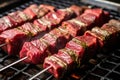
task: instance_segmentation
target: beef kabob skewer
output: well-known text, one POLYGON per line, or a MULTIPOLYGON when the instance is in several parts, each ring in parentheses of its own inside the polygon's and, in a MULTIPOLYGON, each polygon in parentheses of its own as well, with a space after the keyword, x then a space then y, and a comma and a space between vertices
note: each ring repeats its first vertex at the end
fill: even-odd
POLYGON ((20 25, 24 24, 26 22, 31 21, 35 19, 43 17, 45 15, 50 12, 55 11, 55 7, 48 5, 42 4, 38 6, 35 4, 33 4, 31 5, 22 11, 18 11, 10 13, 8 15, 1 18, 0 19, 0 33, 6 30, 14 28, 19 26, 20 25))
POLYGON ((0 36, 0 42, 3 49, 5 51, 9 54, 11 55, 12 54, 18 54, 20 50, 20 49, 25 41, 27 41, 31 40, 31 38, 35 36, 40 35, 47 32, 56 27, 63 21, 67 20, 76 16, 82 13, 85 8, 84 8, 77 6, 74 5, 70 7, 65 9, 60 9, 54 12, 50 12, 46 15, 43 17, 39 19, 34 20, 34 22, 32 23, 26 23, 19 27, 9 30, 7 30, 1 33, 0 36), (76 10, 73 9, 73 7, 76 7, 76 10), (16 48, 17 45, 17 50, 16 48))
POLYGON ((67 43, 65 48, 58 51, 58 54, 53 54, 53 55, 46 58, 44 62, 43 67, 46 68, 34 76, 29 79, 29 80, 33 80, 36 77, 48 70, 48 71, 54 75, 54 77, 59 78, 63 75, 62 74, 69 69, 69 70, 73 70, 72 69, 75 64, 75 66, 79 65, 80 62, 81 64, 82 58, 83 60, 85 55, 86 57, 86 53, 89 58, 90 58, 94 55, 96 50, 100 48, 100 49, 104 47, 105 46, 110 44, 110 46, 112 41, 113 43, 117 41, 117 42, 119 41, 118 38, 120 35, 120 21, 114 20, 110 20, 109 23, 105 24, 100 28, 99 27, 95 27, 90 31, 86 31, 83 36, 78 36, 74 38, 70 41, 67 43), (87 44, 86 45, 86 46, 84 45, 83 43, 87 44), (86 49, 84 48, 86 47, 86 49))
MULTIPOLYGON (((57 15, 59 19, 58 19, 58 22, 57 23, 70 18, 70 17, 72 17, 73 15, 76 14, 76 17, 77 15, 80 15, 85 8, 82 8, 74 5, 69 8, 72 9, 67 12, 64 9, 60 10, 64 13, 66 12, 66 14, 61 14, 62 16, 59 15, 59 13, 58 14, 57 13, 55 14, 55 12, 53 12, 54 13, 54 16, 57 15), (72 13, 71 10, 73 11, 72 13), (74 8, 75 8, 75 11, 74 8), (69 12, 69 13, 68 12, 69 12), (74 13, 73 12, 74 12, 74 13)), ((3 71, 5 69, 17 63, 23 61, 24 59, 27 59, 27 57, 25 57, 20 60, 19 60, 1 69, 0 69, 0 71, 3 71)), ((51 31, 51 34, 52 34, 52 32, 54 33, 54 31, 58 32, 58 34, 61 34, 61 32, 58 32, 58 31, 61 31, 59 29, 55 29, 55 30, 51 31)), ((39 21, 40 19, 36 20, 35 23, 36 25, 40 26, 41 25, 41 23, 38 24, 38 23, 36 23, 37 21, 39 21), (40 25, 39 24, 40 24, 40 25)), ((55 21, 53 19, 49 19, 52 20, 53 22, 55 21)), ((50 16, 50 14, 53 15, 53 14, 50 13, 50 14, 47 15, 50 16)), ((49 25, 46 25, 46 26, 49 26, 49 28, 51 27, 49 25)), ((57 20, 56 18, 55 20, 57 20)), ((67 10, 68 10, 68 9, 67 10)), ((44 26, 44 25, 43 25, 44 26)), ((51 26, 52 27, 52 26, 51 26)), ((62 30, 61 30, 62 31, 62 30)), ((64 33, 63 33, 64 34, 64 33)))
MULTIPOLYGON (((22 60, 17 61, 13 63, 12 62, 11 66, 15 64, 16 64, 16 62, 19 62, 24 60, 26 62, 36 64, 41 63, 45 60, 43 59, 50 54, 56 53, 58 49, 62 48, 64 47, 66 42, 69 40, 70 40, 70 36, 72 35, 71 33, 71 29, 69 29, 71 27, 75 28, 74 31, 74 33, 77 33, 76 36, 88 29, 89 29, 91 25, 96 25, 97 23, 96 21, 102 20, 100 19, 103 18, 103 14, 104 14, 102 10, 100 9, 90 9, 92 10, 90 13, 86 12, 88 13, 83 13, 82 15, 77 17, 77 18, 67 21, 66 24, 67 22, 70 23, 70 22, 73 24, 69 24, 69 27, 69 28, 64 28, 66 27, 65 26, 67 27, 67 25, 62 24, 62 26, 51 31, 47 34, 42 37, 42 38, 35 40, 34 40, 30 42, 25 42, 23 46, 21 51, 20 52, 20 56, 22 60), (92 15, 92 12, 93 11, 96 11, 96 14, 92 15), (74 27, 73 25, 74 23, 74 27)), ((0 70, 1 71, 5 69, 9 67, 6 67, 8 66, 4 67, 5 68, 0 70)), ((75 36, 74 34, 73 36, 75 36)))
MULTIPOLYGON (((42 4, 38 6, 35 4, 33 4, 31 5, 22 11, 18 11, 10 13, 8 15, 1 18, 0 19, 0 33, 4 31, 9 29, 10 28, 11 29, 23 24, 28 21, 31 21, 37 18, 40 18, 47 14, 47 13, 52 12, 56 10, 55 7, 49 5, 43 4, 42 4)), ((0 47, 7 45, 7 43, 2 43, 4 44, 0 44, 0 47)))
POLYGON ((75 37, 75 36, 83 34, 86 30, 92 28, 93 24, 94 26, 98 24, 97 21, 101 20, 102 17, 104 21, 103 15, 104 16, 105 16, 104 12, 100 9, 90 9, 91 12, 90 13, 86 12, 88 13, 85 12, 81 15, 74 19, 67 21, 65 21, 65 23, 67 23, 72 22, 68 25, 64 24, 64 22, 63 22, 62 26, 59 27, 51 31, 47 34, 46 34, 42 37, 38 39, 28 42, 25 42, 20 52, 20 58, 23 58, 27 56, 28 58, 25 60, 24 61, 28 63, 31 63, 36 64, 41 63, 43 62, 45 57, 52 54, 57 53, 58 49, 63 48, 67 42, 68 41, 71 39, 71 36, 75 37), (93 11, 96 11, 96 14, 93 14, 93 11), (76 34, 72 35, 72 32, 76 34), (65 28, 68 27, 70 28, 65 28))

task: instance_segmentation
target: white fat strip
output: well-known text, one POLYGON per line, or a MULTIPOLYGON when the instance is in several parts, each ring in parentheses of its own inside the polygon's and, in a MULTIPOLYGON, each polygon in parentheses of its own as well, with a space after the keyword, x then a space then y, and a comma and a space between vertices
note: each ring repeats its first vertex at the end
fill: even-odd
POLYGON ((24 19, 25 20, 27 20, 28 19, 26 15, 24 14, 26 13, 21 12, 20 11, 18 15, 24 19))
POLYGON ((70 22, 73 22, 83 27, 85 26, 86 28, 87 24, 84 23, 79 20, 75 19, 71 19, 73 20, 70 20, 70 22))
POLYGON ((5 22, 6 22, 9 27, 11 27, 12 26, 10 20, 8 18, 4 17, 3 18, 5 22))
POLYGON ((58 19, 57 15, 56 14, 52 14, 52 15, 54 19, 58 19))
POLYGON ((50 60, 55 61, 61 66, 65 68, 66 70, 67 68, 67 63, 64 62, 58 58, 54 56, 50 56, 50 58, 49 56, 50 60))
POLYGON ((110 33, 108 31, 100 29, 101 28, 96 27, 91 30, 94 32, 99 33, 106 37, 109 36, 110 33))

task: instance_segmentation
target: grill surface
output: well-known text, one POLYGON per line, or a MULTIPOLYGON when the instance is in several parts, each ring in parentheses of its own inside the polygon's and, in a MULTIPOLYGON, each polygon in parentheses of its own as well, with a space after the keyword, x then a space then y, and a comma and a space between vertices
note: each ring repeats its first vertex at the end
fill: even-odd
MULTIPOLYGON (((65 76, 62 80, 120 80, 120 47, 118 47, 110 51, 103 51, 99 53, 92 59, 87 62, 83 65, 82 64, 81 68, 77 69, 71 73, 66 75, 65 76)), ((0 80, 26 80, 38 72, 42 70, 41 65, 36 65, 26 64, 21 62, 7 69, 2 72, 0 72, 0 80)), ((54 6, 58 8, 63 8, 68 7, 73 4, 80 5, 86 5, 91 7, 94 8, 99 7, 97 6, 82 3, 78 0, 54 0, 56 1, 48 0, 32 0, 25 3, 23 4, 15 7, 7 11, 3 12, 0 13, 0 17, 1 17, 9 13, 17 10, 21 10, 25 8, 31 4, 35 3, 38 4, 49 4, 54 6)), ((19 59, 17 56, 8 56, 5 52, 0 49, 0 68, 4 67, 4 66, 9 64, 19 59)), ((52 75, 47 72, 44 73, 35 79, 36 80, 56 80, 52 75)), ((117 12, 112 10, 105 9, 103 8, 105 11, 109 11, 110 13, 110 17, 116 19, 120 19, 120 13, 117 12)))

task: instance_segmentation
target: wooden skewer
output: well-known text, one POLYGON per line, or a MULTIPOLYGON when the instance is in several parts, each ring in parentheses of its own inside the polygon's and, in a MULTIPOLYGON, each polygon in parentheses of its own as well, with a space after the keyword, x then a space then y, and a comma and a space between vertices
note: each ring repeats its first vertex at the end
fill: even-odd
POLYGON ((26 57, 22 58, 6 66, 0 69, 0 72, 16 64, 28 58, 29 57, 26 57))
POLYGON ((2 43, 4 44, 0 44, 0 47, 2 47, 8 44, 6 43, 2 43))
POLYGON ((32 80, 46 71, 52 67, 53 66, 50 66, 46 68, 41 71, 30 78, 29 80, 32 80))

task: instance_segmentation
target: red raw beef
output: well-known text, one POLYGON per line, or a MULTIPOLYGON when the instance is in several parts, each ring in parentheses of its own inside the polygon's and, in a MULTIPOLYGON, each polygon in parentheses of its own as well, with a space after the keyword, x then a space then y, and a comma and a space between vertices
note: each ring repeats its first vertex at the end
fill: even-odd
POLYGON ((9 29, 14 25, 16 24, 7 16, 2 17, 4 18, 0 18, 0 33, 9 28, 9 29))
POLYGON ((26 37, 26 34, 23 32, 17 29, 10 29, 12 30, 7 30, 1 33, 0 38, 0 42, 5 43, 6 43, 6 45, 2 47, 4 51, 6 51, 9 55, 14 54, 18 54, 19 50, 20 52, 20 47, 22 47, 22 43, 23 41, 24 43, 23 38, 25 41, 26 37), (21 44, 19 44, 20 42, 21 44), (11 33, 12 33, 12 34, 11 35, 11 33), (17 47, 16 48, 16 46, 17 46, 17 47))
MULTIPOLYGON (((57 59, 53 60, 53 58, 51 58, 56 56, 53 55, 51 56, 46 58, 45 59, 43 66, 45 68, 49 67, 50 65, 51 67, 49 70, 50 74, 51 73, 57 78, 64 75, 62 74, 65 72, 65 68, 58 63, 57 59)), ((60 59, 59 59, 59 60, 63 61, 60 59)))
MULTIPOLYGON (((78 36, 76 37, 77 39, 86 43, 86 52, 84 52, 88 54, 86 55, 93 56, 96 51, 96 50, 98 47, 97 42, 98 44, 97 40, 98 39, 94 37, 89 35, 85 35, 81 36, 78 36)), ((84 53, 83 56, 85 55, 84 53)))
POLYGON ((20 17, 19 13, 23 11, 17 11, 12 13, 11 13, 7 16, 16 24, 13 26, 16 26, 21 24, 25 21, 20 17))
POLYGON ((84 11, 86 9, 88 9, 88 7, 84 6, 78 7, 80 6, 73 5, 69 7, 71 8, 70 9, 74 11, 76 15, 77 16, 81 15, 84 11))
POLYGON ((43 41, 39 40, 34 40, 36 41, 29 42, 25 42, 20 52, 20 58, 22 58, 28 56, 28 57, 25 61, 25 62, 30 63, 36 64, 41 63, 44 61, 45 57, 47 57, 49 55, 46 51, 46 50, 48 46, 49 45, 46 45, 43 41), (36 46, 36 44, 37 44, 37 45, 36 46))
MULTIPOLYGON (((80 58, 82 58, 83 54, 85 51, 85 50, 84 46, 74 41, 73 40, 73 39, 66 44, 66 48, 70 49, 76 52, 76 55, 80 58)), ((83 41, 83 43, 84 43, 84 42, 83 41)))

